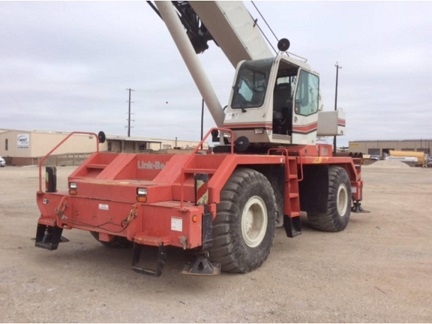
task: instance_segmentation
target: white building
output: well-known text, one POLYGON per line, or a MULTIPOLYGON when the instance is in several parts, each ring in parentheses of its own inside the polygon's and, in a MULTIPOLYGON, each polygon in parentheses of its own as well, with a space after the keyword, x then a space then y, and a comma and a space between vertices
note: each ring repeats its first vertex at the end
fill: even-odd
MULTIPOLYGON (((35 130, 31 131, 0 129, 0 156, 5 158, 7 165, 35 165, 58 144, 67 138, 71 134, 66 132, 48 131, 39 131, 35 130)), ((106 136, 107 141, 99 146, 100 151, 143 153, 151 151, 165 151, 173 149, 177 151, 188 150, 195 148, 199 143, 198 141, 186 141, 174 139, 163 139, 117 136, 106 136)), ((71 136, 60 146, 56 150, 52 152, 52 157, 49 163, 54 165, 69 164, 75 165, 97 150, 97 134, 93 133, 89 133, 83 134, 79 133, 71 136)))

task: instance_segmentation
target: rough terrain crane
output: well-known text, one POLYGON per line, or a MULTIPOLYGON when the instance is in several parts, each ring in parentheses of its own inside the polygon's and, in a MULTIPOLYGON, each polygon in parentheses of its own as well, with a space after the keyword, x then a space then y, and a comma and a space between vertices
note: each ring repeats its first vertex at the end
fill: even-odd
MULTIPOLYGON (((221 271, 246 273, 260 267, 269 255, 277 226, 283 226, 288 237, 294 237, 301 234, 301 212, 305 212, 309 225, 319 230, 333 232, 342 231, 347 225, 352 211, 359 211, 363 186, 360 162, 348 156, 333 156, 331 145, 316 143, 317 136, 343 135, 345 123, 342 111, 323 112, 321 108, 319 90, 319 75, 304 62, 287 55, 289 43, 285 38, 278 43, 279 52, 276 56, 270 51, 257 28, 256 22, 241 2, 157 2, 152 6, 164 21, 217 125, 202 140, 202 144, 210 137, 217 144, 211 152, 200 150, 200 144, 191 155, 175 154, 148 154, 97 152, 92 155, 68 177, 68 192, 57 192, 55 167, 46 167, 46 189, 42 189, 41 167, 48 155, 39 163, 39 187, 37 201, 41 214, 37 224, 36 246, 52 250, 57 249, 64 229, 79 229, 88 231, 103 244, 109 246, 133 245, 132 269, 145 274, 161 275, 165 263, 167 247, 175 247, 194 252, 194 259, 185 265, 184 274, 216 274, 221 271), (208 40, 215 40, 236 69, 228 106, 223 110, 196 55, 206 49, 208 40), (144 245, 157 247, 157 266, 150 269, 141 256, 144 245)), ((105 138, 101 131, 96 137, 97 144, 105 138)))

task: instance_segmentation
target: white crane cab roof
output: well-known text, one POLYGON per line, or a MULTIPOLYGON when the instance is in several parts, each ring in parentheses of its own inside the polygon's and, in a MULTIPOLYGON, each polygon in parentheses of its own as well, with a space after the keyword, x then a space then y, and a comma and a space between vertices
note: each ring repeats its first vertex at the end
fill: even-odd
POLYGON ((315 144, 318 125, 318 114, 320 106, 319 79, 318 73, 312 71, 307 63, 291 57, 284 53, 280 53, 275 57, 264 59, 239 62, 233 84, 229 104, 225 112, 224 127, 229 128, 234 131, 236 138, 244 136, 249 143, 302 144, 315 144))

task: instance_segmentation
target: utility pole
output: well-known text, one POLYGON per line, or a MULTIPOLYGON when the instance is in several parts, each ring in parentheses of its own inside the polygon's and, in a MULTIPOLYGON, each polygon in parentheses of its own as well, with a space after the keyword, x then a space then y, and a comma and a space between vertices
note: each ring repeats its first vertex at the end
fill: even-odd
POLYGON ((133 89, 129 88, 125 89, 128 90, 129 94, 128 107, 128 117, 127 122, 128 120, 128 127, 127 125, 128 131, 127 136, 130 137, 131 121, 131 102, 132 104, 131 97, 131 92, 134 91, 133 89))
MULTIPOLYGON (((335 66, 336 68, 336 78, 335 95, 335 105, 334 110, 337 111, 337 104, 338 86, 338 73, 339 69, 342 69, 342 66, 339 66, 338 62, 337 61, 335 66)), ((333 141, 333 155, 336 155, 336 150, 337 152, 336 145, 336 136, 335 134, 333 141)))

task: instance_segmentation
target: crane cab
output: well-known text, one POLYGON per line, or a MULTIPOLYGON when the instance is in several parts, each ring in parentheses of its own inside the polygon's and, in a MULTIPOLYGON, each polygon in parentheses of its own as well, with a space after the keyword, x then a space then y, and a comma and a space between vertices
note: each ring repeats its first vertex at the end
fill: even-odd
POLYGON ((315 144, 318 135, 319 114, 321 110, 319 82, 319 75, 311 70, 308 64, 290 57, 282 53, 273 58, 245 61, 240 62, 237 67, 228 107, 225 112, 224 127, 233 130, 236 138, 246 138, 249 144, 315 144))

